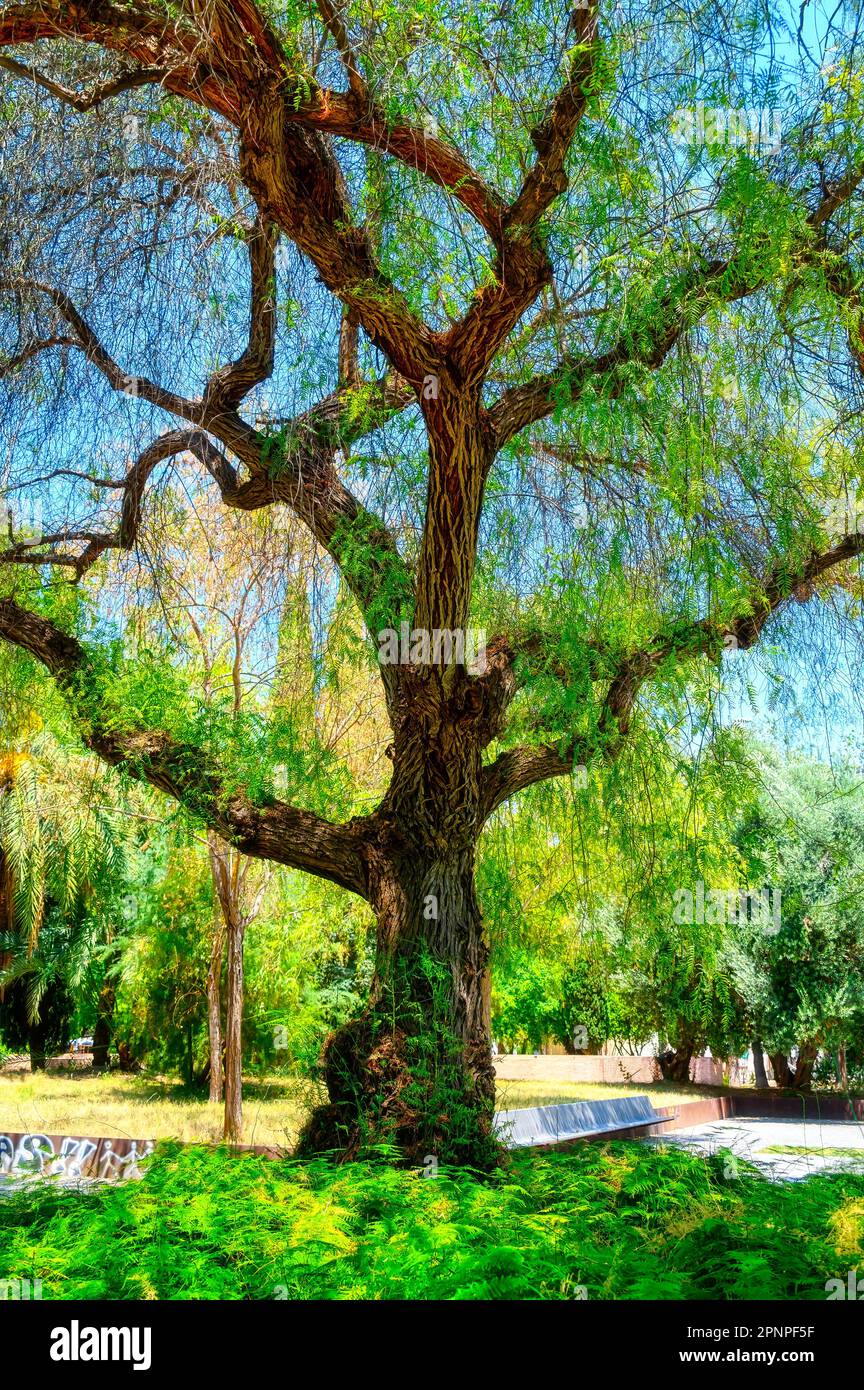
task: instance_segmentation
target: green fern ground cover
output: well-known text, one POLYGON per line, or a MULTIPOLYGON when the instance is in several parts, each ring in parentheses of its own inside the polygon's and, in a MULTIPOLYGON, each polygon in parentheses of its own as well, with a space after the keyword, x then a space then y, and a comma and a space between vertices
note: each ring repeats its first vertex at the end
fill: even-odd
POLYGON ((41 1180, 0 1200, 0 1278, 41 1278, 44 1298, 125 1299, 627 1299, 824 1300, 827 1279, 842 1278, 864 1258, 864 1176, 832 1175, 794 1184, 773 1184, 740 1168, 734 1181, 723 1180, 723 1155, 707 1160, 679 1151, 621 1142, 580 1147, 569 1153, 516 1155, 507 1170, 491 1180, 443 1170, 435 1178, 373 1161, 334 1167, 326 1162, 273 1161, 206 1148, 162 1145, 143 1180, 75 1192, 41 1180))

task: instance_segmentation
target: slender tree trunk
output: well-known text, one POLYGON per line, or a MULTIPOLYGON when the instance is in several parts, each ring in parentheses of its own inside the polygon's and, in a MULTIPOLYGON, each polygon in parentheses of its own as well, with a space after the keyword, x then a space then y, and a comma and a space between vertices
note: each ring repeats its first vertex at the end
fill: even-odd
POLYGON ((222 1022, 222 972, 225 949, 226 931, 221 911, 214 924, 207 981, 208 1023, 210 1064, 209 1079, 209 1101, 215 1103, 221 1102, 223 1097, 223 1045, 222 1022))
POLYGON ((764 1052, 761 1040, 754 1038, 751 1044, 754 1062, 754 1066, 755 1084, 758 1089, 768 1089, 768 1081, 765 1067, 764 1052))
POLYGON ((838 1049, 837 1056, 837 1061, 840 1084, 844 1091, 848 1091, 849 1086, 846 1045, 842 1044, 838 1049))
POLYGON ((242 1021, 244 994, 244 970, 243 959, 244 923, 235 911, 227 929, 228 950, 227 963, 225 1061, 225 1100, 224 1139, 232 1144, 242 1141, 242 1021))
MULTIPOLYGON (((227 1142, 236 1143, 242 1140, 242 1021, 244 986, 243 945, 246 926, 257 908, 248 917, 244 917, 241 904, 242 875, 239 854, 212 832, 207 836, 212 874, 222 920, 222 942, 214 940, 208 979, 208 1013, 210 1028, 211 1066, 210 1084, 212 1098, 214 1091, 214 1031, 220 1026, 216 954, 218 949, 220 975, 223 943, 227 941, 226 1006, 224 1048, 224 1118, 223 1137, 227 1142)), ((222 1039, 215 1058, 215 1072, 221 1087, 222 1065, 222 1039)))
POLYGON ((97 1016, 93 1032, 93 1070, 106 1070, 109 1063, 109 1051, 112 1033, 113 1017, 116 1000, 116 991, 113 982, 106 982, 100 992, 97 1008, 97 1016))

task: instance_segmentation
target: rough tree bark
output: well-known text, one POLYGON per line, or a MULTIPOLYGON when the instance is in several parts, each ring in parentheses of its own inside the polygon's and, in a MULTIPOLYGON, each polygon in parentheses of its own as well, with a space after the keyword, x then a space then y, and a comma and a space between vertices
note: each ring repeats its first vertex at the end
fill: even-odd
POLYGON ((124 1073, 133 1073, 141 1069, 140 1064, 136 1060, 132 1054, 128 1044, 121 1040, 118 1044, 118 1061, 120 1071, 124 1073))
POLYGON ((214 1100, 214 1059, 216 1077, 221 1081, 223 1062, 220 1016, 221 978, 221 963, 225 942, 227 946, 224 1051, 224 1139, 231 1143, 241 1142, 243 1132, 242 1109, 242 1023, 244 996, 244 973, 243 950, 246 929, 257 915, 268 879, 265 874, 251 902, 244 906, 248 864, 237 850, 212 831, 208 835, 208 850, 214 887, 221 917, 221 930, 215 932, 208 975, 208 1014, 210 1029, 210 1097, 214 1100), (219 1035, 218 1050, 214 1052, 215 1033, 219 1035))
POLYGON ((303 1136, 302 1150, 337 1149, 350 1156, 373 1144, 394 1144, 408 1160, 422 1163, 431 1155, 447 1161, 487 1165, 497 1150, 490 1133, 496 1089, 490 1038, 489 953, 474 889, 472 849, 419 856, 407 848, 390 856, 379 866, 376 968, 369 1002, 363 1014, 333 1034, 324 1048, 323 1067, 331 1103, 314 1115, 303 1136))
POLYGON ((775 1085, 780 1089, 787 1089, 793 1086, 793 1077, 786 1054, 776 1052, 770 1054, 770 1058, 775 1080, 775 1085))
POLYGON ((793 1086, 798 1090, 809 1091, 812 1086, 812 1075, 814 1066, 818 1056, 818 1045, 809 1042, 801 1045, 799 1049, 792 1081, 793 1086))
POLYGON ((757 1039, 753 1039, 751 1045, 754 1062, 754 1072, 755 1086, 759 1089, 768 1089, 768 1081, 765 1067, 764 1052, 761 1040, 757 1039))
POLYGON ((374 821, 367 849, 368 897, 376 913, 376 965, 369 1003, 363 1014, 330 1037, 322 1060, 331 1103, 312 1118, 302 1138, 302 1149, 339 1149, 350 1155, 376 1142, 394 1145, 411 1161, 423 1163, 430 1154, 447 1161, 489 1165, 498 1149, 492 1137, 495 1079, 491 1057, 489 949, 476 896, 474 874, 476 842, 481 822, 481 748, 491 735, 490 712, 475 682, 461 668, 409 667, 400 668, 394 713, 393 780, 374 821))
POLYGON ((225 930, 221 907, 214 921, 206 989, 207 995, 209 1054, 209 1099, 211 1103, 220 1103, 223 1098, 223 1041, 222 1018, 222 974, 225 950, 225 930))
POLYGON ((112 1034, 113 1017, 116 999, 116 990, 113 981, 108 981, 103 986, 100 992, 97 1007, 97 1015, 93 1033, 93 1070, 106 1070, 109 1064, 109 1051, 112 1034))
POLYGON ((685 1083, 690 1081, 690 1069, 693 1056, 692 1046, 686 1045, 679 1048, 671 1049, 658 1056, 658 1061, 664 1081, 685 1083))
POLYGON ((799 1047, 794 1071, 786 1054, 778 1053, 770 1054, 776 1083, 779 1088, 807 1091, 811 1089, 813 1068, 818 1056, 818 1045, 808 1042, 799 1047))

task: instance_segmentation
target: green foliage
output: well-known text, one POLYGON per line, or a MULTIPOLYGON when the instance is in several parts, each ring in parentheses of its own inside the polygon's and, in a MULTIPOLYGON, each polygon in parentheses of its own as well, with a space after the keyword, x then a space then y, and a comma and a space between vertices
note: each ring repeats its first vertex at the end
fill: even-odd
POLYGON ((602 1046, 611 1040, 625 1036, 626 1024, 625 1008, 611 970, 612 960, 584 955, 563 973, 558 1002, 551 1020, 551 1031, 556 1041, 569 1048, 576 1041, 576 1050, 599 1052, 602 1046))
POLYGON ((177 1072, 189 1086, 203 1070, 208 1054, 206 987, 213 905, 212 886, 205 856, 184 836, 152 841, 146 854, 140 856, 129 882, 124 910, 128 918, 128 935, 120 970, 115 1028, 117 1040, 125 1043, 137 1060, 155 1069, 177 1072))
POLYGON ((37 950, 30 954, 15 949, 19 944, 14 937, 0 935, 0 951, 5 951, 11 964, 0 975, 3 982, 3 997, 0 1001, 0 1035, 12 1050, 29 1050, 34 1066, 44 1065, 44 1059, 67 1045, 75 1013, 82 1010, 70 991, 70 977, 81 972, 80 938, 66 925, 50 918, 43 928, 37 950))
POLYGON ((13 1046, 32 1044, 35 1055, 66 1044, 74 1018, 81 1029, 92 1028, 98 995, 113 964, 120 917, 118 898, 124 879, 131 830, 124 814, 129 808, 113 775, 43 732, 18 740, 20 750, 8 753, 0 762, 0 982, 5 997, 0 1003, 0 1030, 13 1046))
POLYGON ((738 1164, 734 1181, 723 1180, 723 1154, 709 1162, 684 1152, 617 1143, 583 1146, 565 1155, 514 1154, 509 1170, 489 1180, 441 1166, 437 1178, 371 1161, 333 1167, 324 1162, 277 1162, 198 1147, 161 1146, 142 1181, 76 1192, 43 1181, 0 1198, 0 1277, 42 1278, 44 1296, 56 1299, 311 1299, 566 1300, 571 1299, 822 1300, 827 1282, 864 1258, 864 1177, 837 1175, 775 1185, 738 1164))
POLYGON ((746 1024, 733 983, 716 958, 719 937, 703 933, 657 941, 651 954, 641 954, 630 982, 629 1009, 640 1017, 648 1032, 655 1032, 675 1050, 698 1056, 709 1047, 714 1057, 726 1057, 741 1050, 747 1040, 746 1024))
POLYGON ((245 949, 246 1002, 244 1016, 247 1064, 251 1069, 272 1069, 273 1064, 291 1073, 312 1074, 327 1035, 360 1012, 365 1002, 372 973, 369 908, 357 898, 304 875, 287 871, 278 876, 265 898, 261 915, 247 935, 245 949))
POLYGON ((741 816, 735 837, 756 881, 770 883, 780 895, 779 919, 771 930, 743 916, 730 932, 726 953, 729 969, 746 1004, 753 1030, 770 1052, 786 1052, 806 1044, 835 1050, 842 1045, 859 1051, 864 1024, 864 906, 861 895, 862 864, 864 860, 864 794, 858 773, 840 764, 832 768, 799 758, 784 764, 776 753, 762 750, 762 794, 741 816))
POLYGON ((537 953, 522 951, 508 959, 507 967, 494 982, 493 995, 492 1031, 505 1053, 539 1049, 553 1031, 553 1021, 560 1006, 562 986, 562 967, 537 953))
POLYGON ((742 748, 726 737, 697 760, 664 747, 642 730, 635 748, 612 769, 592 769, 587 788, 575 784, 535 789, 491 829, 482 844, 478 881, 494 944, 493 1014, 495 1035, 507 1046, 536 1048, 547 1039, 571 1048, 577 1028, 585 1050, 597 1052, 606 1041, 640 1047, 656 1032, 664 1043, 722 1052, 739 1049, 742 1021, 740 1001, 722 955, 724 929, 709 923, 678 926, 672 917, 676 888, 695 880, 736 884, 745 872, 732 839, 736 809, 752 795, 752 777, 742 748))
MULTIPOLYGON (((131 862, 122 905, 126 926, 118 983, 115 1031, 137 1060, 150 1069, 180 1074, 188 1085, 203 1074, 208 1057, 206 982, 216 905, 205 844, 178 821, 158 827, 131 862)), ((327 1034, 361 1008, 372 970, 367 947, 368 909, 357 899, 305 875, 277 869, 266 887, 258 917, 246 933, 244 948, 244 1064, 247 1071, 282 1069, 307 1074, 313 1069, 327 1034)))
POLYGON ((437 958, 419 942, 403 943, 396 953, 378 964, 375 992, 363 1014, 347 1023, 328 1042, 324 1057, 330 1105, 312 1117, 297 1152, 304 1154, 340 1150, 364 1156, 387 1148, 391 1154, 406 1153, 415 1161, 431 1159, 486 1170, 497 1165, 501 1146, 493 1135, 494 1085, 482 1091, 466 1066, 464 1040, 454 1031, 453 975, 448 963, 437 958))
POLYGON ((14 922, 17 935, 31 947, 35 946, 49 900, 67 918, 83 915, 92 896, 110 893, 111 885, 122 875, 124 866, 124 832, 109 801, 112 789, 104 772, 77 759, 52 741, 43 738, 32 743, 26 753, 9 757, 10 771, 5 783, 0 782, 0 846, 14 885, 14 922), (81 778, 89 777, 90 785, 81 787, 81 778))

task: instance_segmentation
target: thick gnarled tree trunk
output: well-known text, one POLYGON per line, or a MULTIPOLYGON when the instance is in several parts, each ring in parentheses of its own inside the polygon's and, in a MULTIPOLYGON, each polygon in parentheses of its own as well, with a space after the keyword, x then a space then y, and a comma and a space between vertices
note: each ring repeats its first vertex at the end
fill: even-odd
POLYGON ((409 853, 381 868, 375 975, 366 1011, 330 1036, 324 1049, 323 1068, 331 1103, 314 1115, 303 1136, 302 1150, 339 1150, 348 1158, 379 1144, 396 1146, 406 1161, 423 1164, 431 1159, 486 1167, 497 1158, 498 1148, 492 1136, 495 1084, 490 1044, 488 947, 474 890, 472 855, 443 855, 437 860, 419 860, 409 853))
POLYGON ((668 1050, 660 1054, 657 1059, 664 1081, 671 1082, 686 1083, 690 1081, 690 1071, 693 1055, 692 1047, 686 1044, 682 1047, 668 1050))
POLYGON ((809 1091, 812 1087, 812 1076, 814 1067, 818 1057, 818 1048, 816 1044, 807 1042, 799 1048, 793 1080, 793 1086, 799 1090, 809 1091))
POLYGON ((807 1091, 811 1090, 813 1069, 818 1056, 818 1045, 808 1042, 799 1046, 794 1072, 786 1055, 782 1053, 771 1053, 771 1061, 777 1088, 807 1091))
POLYGON ((778 1089, 787 1089, 793 1086, 793 1075, 787 1057, 784 1053, 775 1052, 770 1054, 770 1059, 775 1080, 775 1084, 778 1089))
POLYGON ((489 949, 475 892, 474 867, 479 820, 480 746, 489 733, 475 685, 461 668, 404 668, 400 675, 394 718, 393 782, 375 819, 378 835, 367 851, 369 898, 377 917, 376 969, 366 1010, 327 1039, 322 1060, 330 1103, 314 1114, 301 1139, 301 1151, 337 1150, 349 1158, 378 1145, 395 1146, 406 1161, 423 1165, 432 1160, 490 1167, 501 1153, 492 1131, 495 1092, 490 1033, 489 949))

